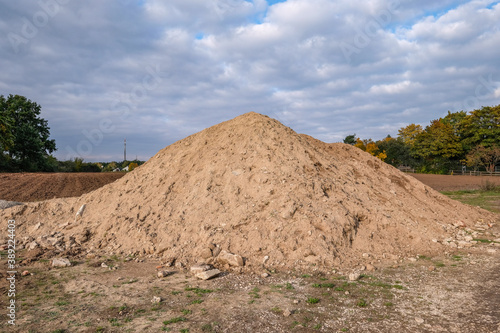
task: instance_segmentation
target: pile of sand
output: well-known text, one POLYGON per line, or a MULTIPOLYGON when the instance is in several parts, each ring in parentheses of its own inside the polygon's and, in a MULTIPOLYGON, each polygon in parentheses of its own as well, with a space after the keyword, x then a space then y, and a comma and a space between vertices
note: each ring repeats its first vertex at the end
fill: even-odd
POLYGON ((494 214, 453 201, 357 148, 343 144, 327 144, 305 135, 300 135, 277 121, 256 113, 249 113, 199 132, 163 149, 142 166, 115 182, 78 198, 58 199, 10 208, 0 213, 2 225, 11 217, 16 219, 18 227, 17 234, 27 243, 57 231, 67 246, 80 246, 87 251, 104 254, 149 254, 174 259, 187 265, 203 260, 207 261, 221 249, 244 256, 248 269, 261 267, 264 256, 270 257, 265 265, 300 269, 313 264, 317 267, 330 267, 355 264, 364 260, 363 253, 369 253, 371 259, 382 258, 387 254, 405 256, 445 251, 441 242, 446 236, 445 225, 461 222, 470 225, 480 221, 494 221, 494 214), (75 220, 75 214, 83 204, 87 204, 83 215, 75 220))

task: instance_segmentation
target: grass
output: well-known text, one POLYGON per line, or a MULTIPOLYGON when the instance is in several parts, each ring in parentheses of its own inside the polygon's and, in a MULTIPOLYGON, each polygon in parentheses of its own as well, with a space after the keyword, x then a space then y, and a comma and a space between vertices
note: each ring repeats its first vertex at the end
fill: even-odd
POLYGON ((483 186, 484 189, 478 190, 447 191, 441 192, 443 194, 453 199, 461 202, 467 204, 474 206, 478 206, 496 213, 500 212, 500 208, 499 204, 500 200, 500 186, 490 187, 492 186, 483 186))
POLYGON ((312 287, 317 288, 333 288, 336 286, 332 283, 316 283, 312 285, 312 287))
POLYGON ((307 303, 312 304, 316 304, 320 302, 321 301, 317 298, 309 297, 306 301, 307 303))
POLYGON ((163 320, 163 325, 167 326, 167 325, 175 323, 187 321, 187 318, 183 317, 174 317, 174 318, 164 321, 163 320))

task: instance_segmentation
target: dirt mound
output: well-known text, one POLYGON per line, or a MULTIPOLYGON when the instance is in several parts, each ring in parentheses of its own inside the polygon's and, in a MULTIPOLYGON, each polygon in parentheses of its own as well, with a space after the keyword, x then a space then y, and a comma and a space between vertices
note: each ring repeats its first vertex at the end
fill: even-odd
POLYGON ((496 219, 494 214, 453 201, 359 149, 343 144, 327 144, 305 135, 300 135, 277 121, 256 113, 248 113, 204 130, 177 142, 163 149, 142 166, 113 183, 78 198, 58 199, 16 207, 0 212, 2 223, 11 217, 16 219, 19 235, 29 235, 23 242, 52 243, 61 251, 80 246, 93 253, 154 254, 188 265, 200 261, 213 262, 221 249, 245 257, 245 267, 252 269, 260 267, 268 255, 266 266, 296 268, 353 265, 365 260, 373 260, 442 251, 448 225, 460 222, 466 225, 496 219), (85 203, 83 214, 74 216, 85 203))

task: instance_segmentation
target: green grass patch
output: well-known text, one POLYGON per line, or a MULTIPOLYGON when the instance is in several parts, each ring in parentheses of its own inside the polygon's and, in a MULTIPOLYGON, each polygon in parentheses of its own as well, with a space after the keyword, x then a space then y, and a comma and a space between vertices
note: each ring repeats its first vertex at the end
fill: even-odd
POLYGON ((500 212, 500 186, 497 186, 493 188, 488 188, 488 190, 457 191, 445 191, 441 193, 453 199, 469 205, 476 206, 489 210, 493 212, 500 212))
POLYGON ((187 321, 187 318, 183 317, 174 317, 174 318, 164 321, 163 320, 163 325, 165 325, 166 326, 174 323, 183 322, 187 321))
POLYGON ((307 303, 312 304, 316 304, 320 302, 320 299, 312 297, 309 297, 306 301, 307 303))
POLYGON ((311 285, 313 286, 311 287, 318 288, 333 288, 336 286, 332 283, 316 283, 311 285))

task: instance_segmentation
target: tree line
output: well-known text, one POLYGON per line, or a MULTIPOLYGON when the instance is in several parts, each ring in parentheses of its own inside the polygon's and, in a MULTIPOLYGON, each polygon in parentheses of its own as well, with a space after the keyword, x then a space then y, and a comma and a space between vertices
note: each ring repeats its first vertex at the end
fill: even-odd
POLYGON ((48 125, 48 121, 40 117, 41 111, 41 106, 23 96, 15 95, 4 96, 0 94, 0 172, 15 172, 24 171, 35 172, 39 171, 48 172, 92 172, 111 171, 127 169, 131 171, 136 167, 144 163, 143 161, 104 162, 100 163, 85 162, 81 157, 66 161, 59 161, 52 154, 56 149, 56 141, 50 138, 50 129, 48 125))
POLYGON ((346 137, 344 143, 351 144, 396 167, 405 166, 413 168, 418 172, 427 173, 438 173, 445 174, 452 170, 461 170, 464 166, 474 170, 482 170, 493 172, 500 161, 500 105, 491 107, 487 106, 468 112, 464 111, 450 112, 443 118, 433 120, 424 129, 421 125, 411 124, 398 130, 398 135, 395 139, 389 135, 384 139, 376 141, 369 139, 362 140, 354 134, 346 137))

